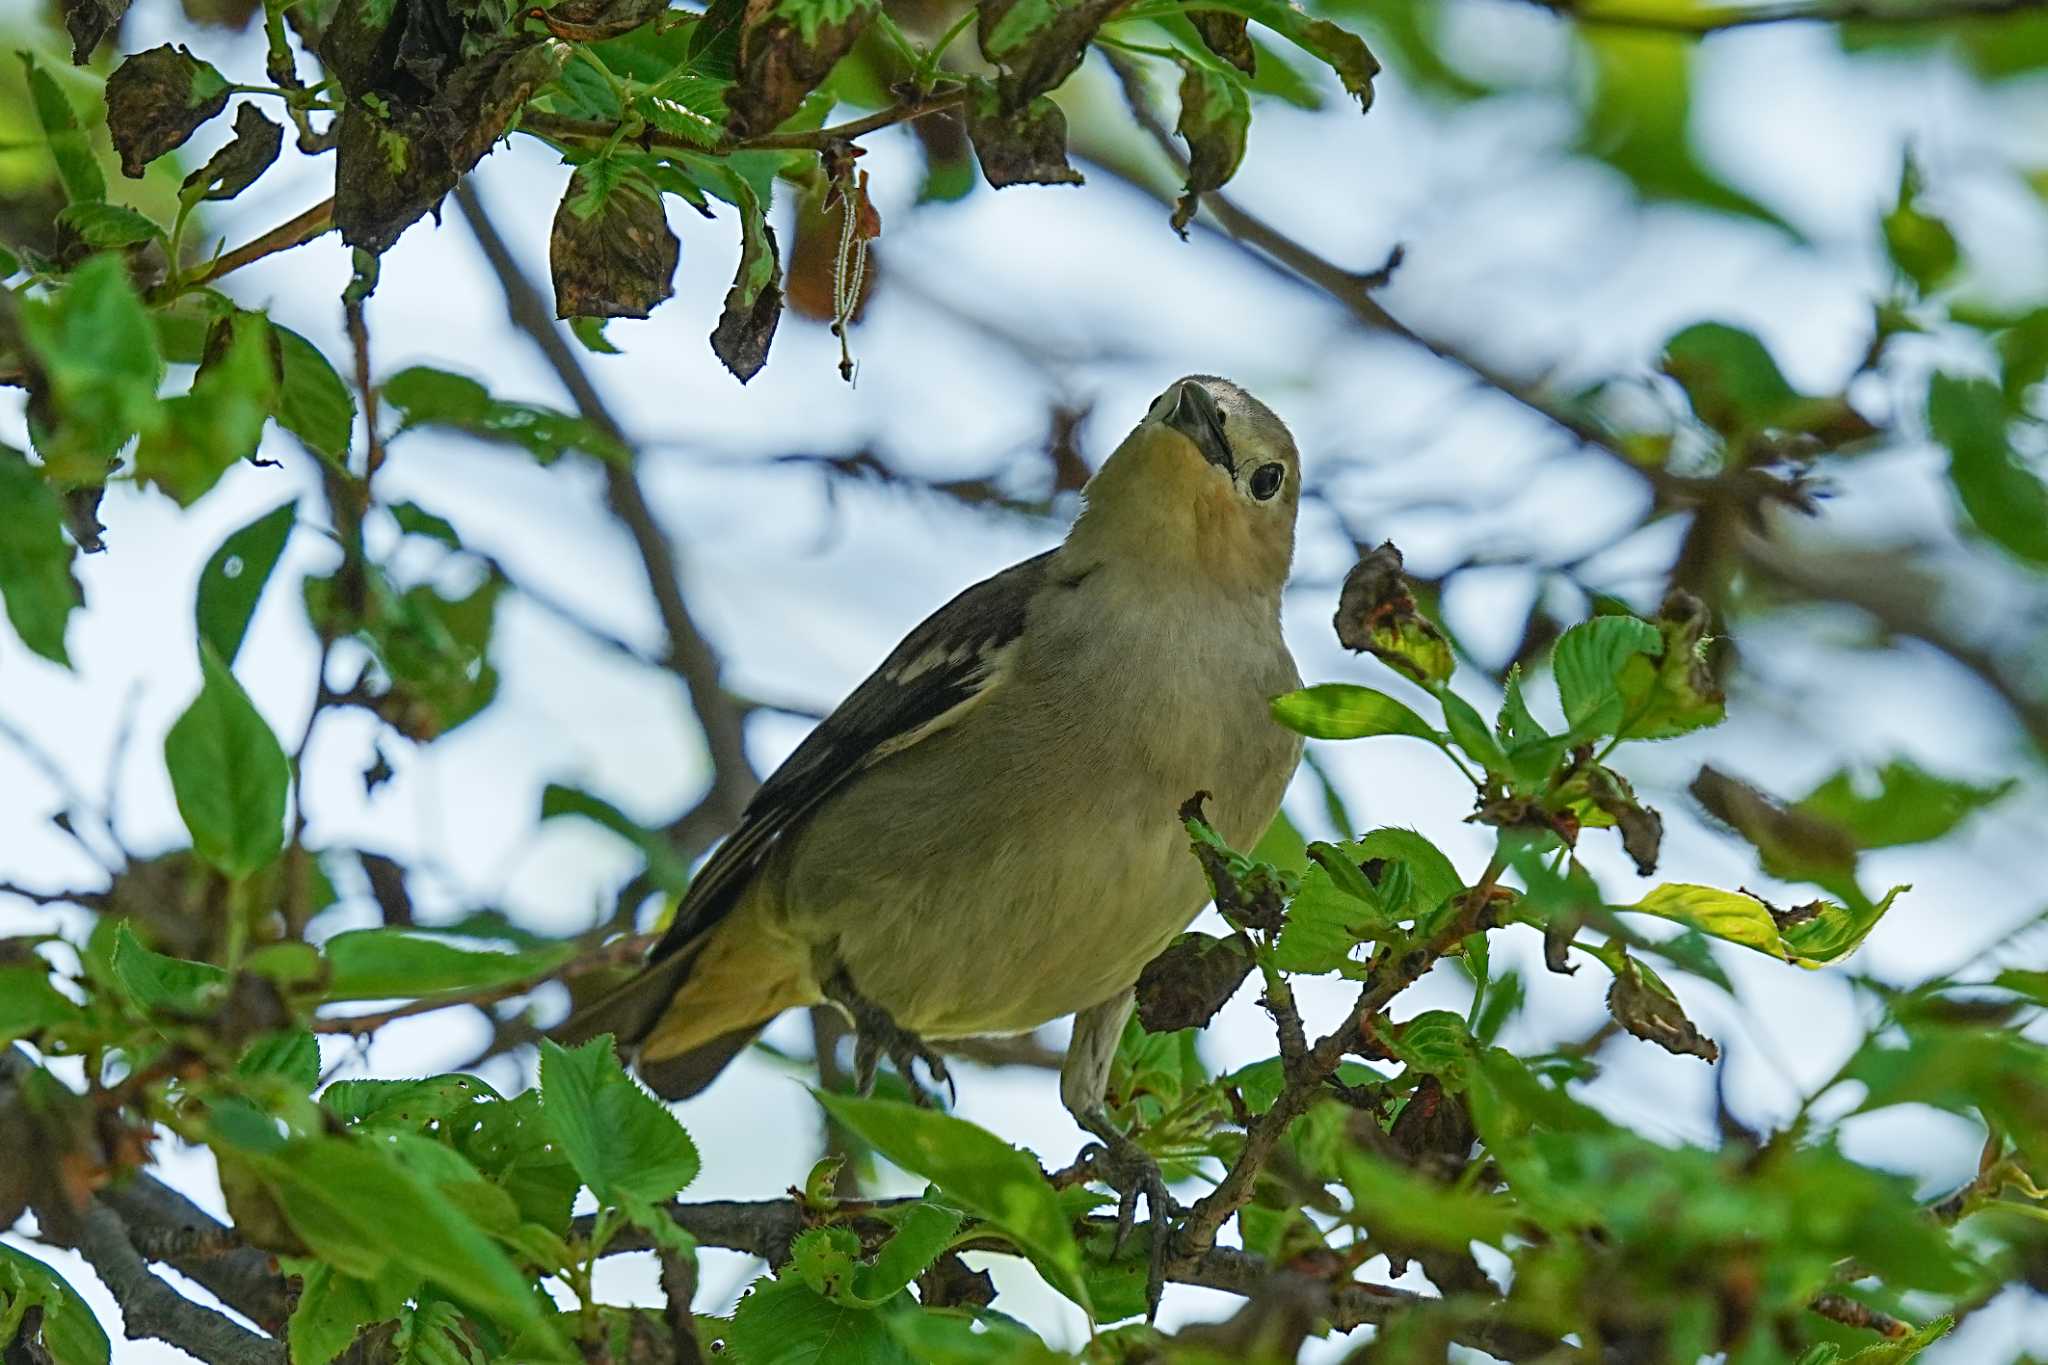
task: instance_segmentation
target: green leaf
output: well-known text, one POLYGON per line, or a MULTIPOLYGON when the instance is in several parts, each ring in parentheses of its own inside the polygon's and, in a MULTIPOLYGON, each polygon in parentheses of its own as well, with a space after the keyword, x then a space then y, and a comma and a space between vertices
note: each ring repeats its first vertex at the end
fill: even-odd
POLYGON ((1682 386, 1698 418, 1712 429, 1726 434, 1777 426, 1802 398, 1785 379, 1764 344, 1750 332, 1717 322, 1701 322, 1679 332, 1667 341, 1661 367, 1682 386))
POLYGON ((167 44, 126 57, 108 78, 106 89, 107 124, 126 176, 139 179, 148 163, 183 144, 199 126, 225 109, 230 93, 228 83, 218 70, 195 57, 186 47, 167 44))
POLYGON ((229 467, 255 454, 266 422, 278 404, 278 376, 267 319, 256 313, 238 312, 218 320, 208 335, 206 353, 189 392, 163 401, 161 425, 144 433, 136 451, 136 477, 161 489, 186 507, 213 487, 229 467))
POLYGON ((284 503, 232 532, 209 559, 202 573, 195 603, 199 638, 212 647, 219 658, 230 665, 234 662, 265 585, 284 548, 296 518, 296 500, 284 503))
POLYGON ((1509 763, 1494 734, 1476 709, 1445 682, 1435 685, 1432 690, 1437 697, 1445 717, 1446 728, 1452 741, 1472 759, 1490 772, 1506 773, 1509 769, 1509 763))
POLYGON ((580 345, 594 354, 616 355, 624 353, 607 338, 605 331, 609 319, 596 317, 581 316, 570 319, 570 329, 580 345))
POLYGON ((543 1296, 498 1246, 434 1187, 402 1163, 391 1146, 372 1139, 322 1136, 286 1141, 270 1151, 239 1154, 275 1197, 285 1219, 318 1260, 340 1273, 369 1281, 403 1272, 415 1274, 519 1337, 536 1359, 568 1359, 543 1296))
POLYGON ((1353 684, 1332 683, 1309 687, 1275 697, 1271 703, 1272 715, 1283 726, 1309 737, 1324 739, 1349 739, 1382 735, 1404 735, 1441 743, 1440 735, 1408 706, 1383 692, 1353 684))
POLYGON ((423 1278, 409 1267, 393 1263, 374 1279, 355 1279, 315 1260, 295 1262, 301 1288, 287 1328, 292 1365, 326 1365, 350 1346, 364 1327, 396 1319, 406 1302, 420 1290, 423 1278))
POLYGON ((57 990, 51 980, 49 966, 32 963, 0 964, 0 1047, 45 1029, 76 1023, 85 1018, 81 1007, 57 990))
POLYGON ((1454 1091, 1462 1088, 1467 1068, 1473 1057, 1475 1046, 1463 1017, 1449 1010, 1433 1010, 1419 1014, 1397 1026, 1391 1048, 1403 1063, 1420 1073, 1440 1077, 1446 1088, 1454 1091))
POLYGON ((356 407, 350 390, 321 351, 299 333, 272 324, 272 333, 278 343, 282 364, 276 416, 280 426, 294 434, 312 451, 333 463, 345 460, 350 446, 356 407))
POLYGON ((71 229, 90 247, 97 249, 112 249, 133 246, 162 237, 164 232, 154 221, 130 208, 102 202, 77 202, 68 206, 58 214, 58 222, 71 229))
POLYGON ((54 430, 35 430, 35 444, 54 483, 97 484, 106 478, 106 461, 129 437, 158 423, 157 387, 162 375, 154 327, 118 256, 101 253, 73 270, 66 286, 50 298, 20 300, 22 336, 47 375, 49 396, 55 411, 54 430))
POLYGON ((1303 873, 1300 888, 1289 903, 1285 925, 1274 947, 1274 965, 1285 972, 1321 973, 1342 969, 1359 943, 1381 939, 1393 932, 1405 904, 1391 909, 1358 868, 1358 845, 1335 846, 1318 842, 1307 848, 1313 865, 1303 873))
POLYGON ((389 505, 389 509, 402 532, 438 541, 450 550, 462 549, 462 540, 454 525, 445 518, 412 501, 400 501, 389 505))
POLYGON ((1867 1347, 1846 1358, 1842 1365, 1901 1365, 1912 1360, 1951 1332, 1955 1325, 1955 1318, 1945 1315, 1936 1319, 1904 1338, 1877 1343, 1867 1347))
POLYGON ((693 1141, 665 1106, 628 1077, 620 1063, 610 1035, 602 1035, 579 1047, 568 1050, 548 1039, 541 1043, 540 1083, 545 1115, 569 1160, 603 1205, 616 1206, 630 1200, 657 1202, 669 1199, 695 1179, 701 1163, 693 1141))
POLYGON ((998 1312, 984 1312, 974 1315, 952 1311, 895 1312, 884 1319, 889 1330, 920 1365, 1072 1365, 1073 1355, 1053 1350, 1027 1328, 998 1312))
POLYGON ((875 1310, 844 1305, 818 1295, 798 1278, 760 1280, 740 1301, 727 1336, 731 1354, 744 1365, 918 1365, 887 1328, 888 1316, 875 1310))
POLYGON ((1983 786, 1931 774, 1906 759, 1893 759, 1875 774, 1875 787, 1847 768, 1837 771, 1794 807, 1848 831, 1859 847, 1868 849, 1928 842, 1945 837, 1975 811, 1997 802, 2016 786, 2013 778, 1983 786))
POLYGON ((1893 262, 1922 295, 1931 292, 1952 274, 1961 259, 1958 243, 1945 222, 1921 208, 1921 179, 1917 163, 1910 151, 1904 156, 1895 207, 1881 221, 1887 250, 1893 262))
POLYGON ((818 1102, 832 1117, 901 1168, 932 1181, 948 1199, 1003 1230, 1035 1262, 1055 1287, 1085 1308, 1089 1305, 1081 1274, 1081 1255, 1057 1195, 1046 1182, 1036 1159, 976 1125, 955 1117, 892 1101, 815 1092, 818 1102))
POLYGON ((267 866, 282 850, 286 792, 290 779, 289 765, 277 739, 212 645, 202 640, 199 652, 204 683, 198 696, 172 726, 165 739, 165 757, 178 809, 192 835, 194 852, 232 878, 244 878, 267 866))
POLYGON ((1847 956, 1858 946, 1905 887, 1893 887, 1880 901, 1859 910, 1822 900, 1781 912, 1751 893, 1725 891, 1701 885, 1674 883, 1659 886, 1638 902, 1617 908, 1656 915, 1695 928, 1707 935, 1744 946, 1805 968, 1817 968, 1847 956))
POLYGON ((426 367, 412 367, 390 377, 382 387, 383 396, 399 413, 407 427, 446 426, 480 438, 519 446, 544 464, 574 450, 612 463, 628 463, 631 455, 616 439, 580 418, 538 405, 493 399, 482 385, 467 377, 426 367))
POLYGON ((454 1126, 451 1138, 456 1148, 478 1169, 512 1196, 526 1225, 537 1225, 556 1237, 567 1235, 574 1200, 582 1187, 582 1179, 564 1155, 547 1120, 539 1090, 529 1090, 509 1099, 484 1101, 462 1112, 467 1122, 454 1126))
POLYGON ((114 978, 129 999, 145 1013, 195 1017, 206 1013, 219 999, 228 974, 216 965, 173 958, 144 947, 125 920, 117 923, 110 962, 114 978))
POLYGON ((31 1340, 25 1335, 11 1340, 11 1348, 19 1348, 24 1359, 46 1358, 56 1365, 108 1365, 111 1359, 111 1341, 83 1299, 56 1270, 12 1246, 0 1242, 0 1326, 11 1323, 18 1329, 20 1311, 30 1306, 41 1309, 39 1340, 31 1340))
POLYGON ((65 637, 70 613, 78 604, 78 591, 70 574, 71 551, 62 534, 63 512, 57 497, 19 451, 0 444, 0 590, 9 620, 24 644, 43 657, 69 668, 65 637))
POLYGON ((1984 380, 1959 378, 1939 372, 1929 381, 1928 422, 1933 435, 1950 452, 1949 478, 1965 514, 1980 532, 2019 558, 2037 565, 2048 565, 2048 490, 2041 477, 2018 459, 2010 444, 2003 399, 1997 387, 1984 380))
POLYGON ((1247 94, 1237 74, 1225 75, 1220 68, 1182 58, 1183 78, 1180 88, 1180 111, 1177 130, 1189 148, 1186 188, 1172 213, 1171 226, 1183 237, 1200 204, 1202 194, 1221 188, 1235 173, 1243 159, 1251 115, 1247 94))
POLYGON ((237 1061, 235 1069, 239 1076, 279 1076, 309 1092, 317 1087, 320 1074, 320 1057, 317 1038, 310 1030, 301 1028, 262 1036, 250 1043, 237 1061))
POLYGON ((500 951, 480 946, 464 946, 408 929, 383 927, 343 932, 328 940, 322 950, 332 969, 323 999, 337 1001, 422 997, 452 991, 477 991, 512 986, 546 975, 576 953, 575 944, 563 942, 515 951, 500 951))
POLYGON ((1624 668, 1640 653, 1655 657, 1662 653, 1663 639, 1654 625, 1629 616, 1602 616, 1574 625, 1559 639, 1553 654, 1553 668, 1571 739, 1580 740, 1615 734, 1623 726, 1627 709, 1622 684, 1624 668))
MULTIPOLYGON (((491 1085, 465 1074, 446 1074, 428 1078, 405 1080, 366 1079, 334 1082, 322 1091, 319 1102, 342 1123, 353 1128, 393 1128, 417 1132, 449 1116, 499 1099, 491 1085)), ((464 1125, 447 1125, 458 1132, 464 1125)))
POLYGON ((99 202, 105 199, 107 182, 75 110, 54 77, 42 69, 30 52, 17 53, 24 66, 31 100, 69 202, 75 203, 99 202))

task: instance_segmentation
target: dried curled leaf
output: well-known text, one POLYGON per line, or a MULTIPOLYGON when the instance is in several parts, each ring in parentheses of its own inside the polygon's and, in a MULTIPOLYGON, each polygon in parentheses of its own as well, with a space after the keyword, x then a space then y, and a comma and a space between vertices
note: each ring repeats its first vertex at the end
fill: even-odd
POLYGON ((1250 120, 1249 101, 1241 85, 1203 65, 1183 60, 1184 77, 1180 89, 1181 108, 1177 130, 1188 144, 1190 154, 1186 189, 1172 213, 1172 226, 1183 238, 1204 193, 1219 188, 1232 177, 1243 159, 1250 120))
POLYGON ((1137 1010, 1140 1021, 1149 1032, 1159 1033, 1205 1026, 1237 990, 1254 966, 1251 944, 1242 932, 1223 939, 1199 932, 1187 932, 1145 966, 1136 985, 1137 1010))
POLYGON ((875 0, 748 0, 739 45, 737 78, 727 93, 727 129, 736 139, 770 132, 790 116, 856 43, 876 7, 875 0))
MULTIPOLYGON (((375 253, 386 250, 404 230, 434 207, 504 132, 532 92, 558 74, 569 50, 556 43, 536 47, 507 41, 454 66, 426 103, 410 104, 370 93, 343 106, 337 148, 334 220, 345 243, 375 253)), ((330 44, 342 22, 339 15, 326 30, 330 44)))
POLYGON ((1248 21, 1244 16, 1221 10, 1192 10, 1185 14, 1208 50, 1249 76, 1256 73, 1256 54, 1248 33, 1248 21))
POLYGON ((777 243, 772 228, 766 223, 758 200, 742 178, 734 175, 731 182, 745 191, 742 198, 742 253, 735 280, 726 297, 719 321, 710 338, 712 350, 743 384, 762 368, 780 317, 783 299, 777 243))
POLYGON ((128 57, 108 78, 106 90, 107 124, 126 176, 139 179, 148 163, 183 144, 201 124, 223 111, 229 99, 228 83, 213 66, 194 57, 186 47, 166 44, 128 57))
POLYGON ((1363 556, 1346 577, 1333 625, 1341 643, 1355 652, 1369 652, 1425 686, 1445 682, 1454 670, 1454 660, 1449 643, 1437 626, 1419 612, 1402 572, 1402 555, 1390 541, 1363 556))
POLYGON ((246 100, 237 108, 234 138, 183 182, 183 190, 206 200, 233 199, 263 174, 276 160, 282 149, 283 125, 270 120, 246 100))
POLYGON ((1615 1020, 1632 1035, 1655 1043, 1676 1055, 1694 1055, 1710 1063, 1718 1060, 1718 1047, 1687 1018, 1674 994, 1653 972, 1625 955, 1607 997, 1608 1008, 1615 1020))
POLYGON ((1080 65, 1100 26, 1129 0, 1084 0, 1062 9, 1048 0, 1012 0, 1005 4, 984 4, 980 12, 979 38, 984 56, 1006 70, 999 84, 1003 112, 1015 114, 1066 80, 1080 65))
POLYGON ((614 163, 595 162, 576 169, 553 220, 549 253, 558 317, 647 317, 655 306, 671 296, 680 243, 666 222, 661 196, 637 174, 621 173, 614 163))
POLYGON ((87 64, 96 48, 118 26, 128 7, 129 0, 62 0, 61 7, 64 25, 73 41, 72 59, 75 66, 87 64))
POLYGON ((1082 184, 1083 176, 1067 160, 1067 127, 1064 113, 1053 100, 1042 96, 1013 112, 1005 112, 997 89, 986 81, 976 81, 968 110, 968 131, 987 184, 998 189, 1015 184, 1082 184))
POLYGON ((1655 872, 1661 845, 1662 821, 1658 812, 1640 801, 1626 778, 1605 767, 1593 765, 1586 776, 1588 796, 1594 808, 1610 819, 1620 832, 1624 848, 1634 862, 1639 875, 1648 876, 1655 872))

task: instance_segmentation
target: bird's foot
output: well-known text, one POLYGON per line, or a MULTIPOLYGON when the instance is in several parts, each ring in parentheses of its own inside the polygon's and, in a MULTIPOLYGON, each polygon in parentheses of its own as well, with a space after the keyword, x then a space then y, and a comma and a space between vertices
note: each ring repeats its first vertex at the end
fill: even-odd
POLYGON ((886 1010, 859 994, 843 967, 824 985, 825 996, 845 1010, 852 1022, 856 1037, 854 1064, 856 1086, 863 1096, 872 1093, 879 1060, 886 1055, 898 1072, 919 1107, 933 1107, 933 1097, 917 1079, 914 1064, 921 1059, 934 1084, 946 1086, 951 1104, 957 1105, 957 1090, 941 1056, 915 1034, 900 1027, 886 1010))
POLYGON ((1175 1221, 1182 1209, 1169 1191, 1157 1161, 1127 1134, 1117 1128, 1100 1108, 1080 1117, 1081 1125, 1098 1139, 1081 1156, 1093 1165, 1097 1177, 1117 1191, 1119 1198, 1113 1256, 1121 1255, 1135 1228, 1137 1205, 1141 1195, 1148 1206, 1149 1257, 1146 1296, 1148 1323, 1156 1316, 1175 1234, 1175 1221))

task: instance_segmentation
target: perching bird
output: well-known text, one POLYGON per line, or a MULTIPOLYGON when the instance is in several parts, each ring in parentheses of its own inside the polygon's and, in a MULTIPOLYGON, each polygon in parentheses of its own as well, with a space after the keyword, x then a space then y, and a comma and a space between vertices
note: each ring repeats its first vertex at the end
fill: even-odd
MULTIPOLYGON (((858 1029, 863 1073, 886 1052, 915 1088, 911 1058, 945 1074, 923 1041, 1020 1033, 1070 1013, 1077 1017, 1060 1084, 1064 1105, 1107 1145, 1133 1155, 1103 1108, 1108 1074, 1140 970, 1200 912, 1208 891, 1176 811, 1197 791, 1212 793, 1211 823, 1233 846, 1250 847, 1270 824, 1299 758, 1300 740, 1269 718, 1268 699, 1300 684, 1278 624, 1298 505, 1299 459, 1291 434, 1263 403, 1221 378, 1197 376, 1173 384, 1086 486, 1083 510, 1062 545, 970 587, 918 626, 761 786, 732 834, 702 867, 641 974, 558 1029, 572 1041, 611 1031, 655 1091, 674 1099, 698 1093, 782 1011, 831 1000, 858 1029)), ((1155 1167, 1146 1190, 1161 1211, 1155 1167)))

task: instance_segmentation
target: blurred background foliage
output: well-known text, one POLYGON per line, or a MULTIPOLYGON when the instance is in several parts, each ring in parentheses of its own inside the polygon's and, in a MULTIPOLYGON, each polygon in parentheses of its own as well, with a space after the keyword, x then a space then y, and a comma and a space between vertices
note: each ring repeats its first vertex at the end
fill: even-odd
MULTIPOLYGON (((117 920, 172 959, 235 961, 249 917, 215 914, 227 874, 283 941, 425 924, 510 948, 527 974, 654 922, 763 773, 911 623, 962 585, 1056 538, 1087 472, 1168 379, 1217 370, 1268 398, 1302 439, 1308 491, 1288 627, 1310 681, 1361 676, 1326 627, 1345 570, 1387 537, 1463 659, 1457 687, 1490 717, 1516 664, 1537 673, 1564 628, 1593 614, 1654 614, 1675 587, 1703 602, 1730 724, 1634 753, 1628 779, 1664 812, 1663 875, 1797 902, 1815 867, 1744 782, 1849 829, 1872 886, 1911 883, 1847 968, 1800 980, 1753 955, 1711 956, 1677 990, 1721 1060, 1691 1070, 1609 1026, 1600 983, 1546 973, 1535 935, 1499 934, 1494 966, 1522 973, 1491 1034, 1519 1055, 1575 1052, 1572 1095, 1683 1156, 1655 1170, 1682 1203, 1731 1178, 1702 1150, 1820 1114, 1842 1151, 1938 1200, 1979 1180, 1986 1126, 2039 1122, 2038 1020, 2023 1009, 1990 1021, 2015 1047, 1946 1052, 1952 1016, 1913 987, 2042 968, 2040 836, 2048 826, 2048 515, 2040 386, 2048 358, 2048 15, 2027 0, 1569 4, 1428 0, 1183 7, 792 3, 779 7, 409 5, 78 2, 0 7, 12 59, 0 63, 0 432, 0 488, 0 585, 15 635, 0 641, 0 903, 13 932, 89 937, 117 920), (267 727, 296 775, 280 853, 179 778, 179 716, 213 713, 225 734, 267 727), (1970 1086, 1891 1076, 1898 1103, 1866 1115, 1832 1083, 1884 1020, 1970 1086), (381 36, 317 66, 314 37, 341 21, 381 36)), ((692 1197, 776 1196, 810 1170, 821 1137, 790 1071, 843 1085, 836 1023, 789 1020, 687 1123, 705 1157, 692 1197)), ((560 1014, 565 987, 512 973, 468 1007, 320 1034, 323 1078, 474 1070, 511 1096, 531 1083, 533 1027, 560 1014)), ((1419 826, 1470 872, 1488 853, 1457 775, 1393 740, 1312 750, 1288 812, 1309 837, 1419 826)), ((1076 1144, 1042 1069, 1049 1040, 989 1053, 962 1086, 962 1113, 1056 1161, 1076 1144)), ((2037 1248, 1927 1358, 2005 1361, 2044 1351, 2037 1248)), ((1644 1195, 1611 1210, 1651 1237, 1669 1206, 1619 1137, 1555 1180, 1644 1195)), ((1241 998, 1191 1047, 1203 1078, 1271 1057, 1271 1025, 1241 998)), ((1003 1308, 1078 1341, 1079 1311, 999 1263, 1003 1308)), ((228 1207, 204 1150, 160 1139, 158 1172, 216 1214, 228 1207)), ((842 1125, 839 1191, 918 1191, 842 1125)), ((727 1312, 756 1263, 706 1250, 698 1307, 727 1312)), ((659 1301, 655 1267, 612 1260, 595 1271, 615 1300, 659 1301)), ((1638 871, 1618 841, 1582 853, 1618 904, 1638 871)), ((1403 998, 1413 1009, 1477 1004, 1448 966, 1403 998)), ((1224 1317, 1237 1301, 1174 1285, 1165 1322, 1224 1317)), ((360 959, 330 998, 374 999, 395 977, 360 959)), ((244 795, 283 808, 289 774, 262 759, 244 795)), ((1310 1020, 1342 1017, 1344 983, 1302 983, 1310 1020)), ((111 1321, 93 1271, 55 1255, 111 1321)), ((1407 1358, 1457 1351, 1418 1326, 1407 1358)), ((1884 1304, 1918 1322, 1945 1304, 1884 1304)))

